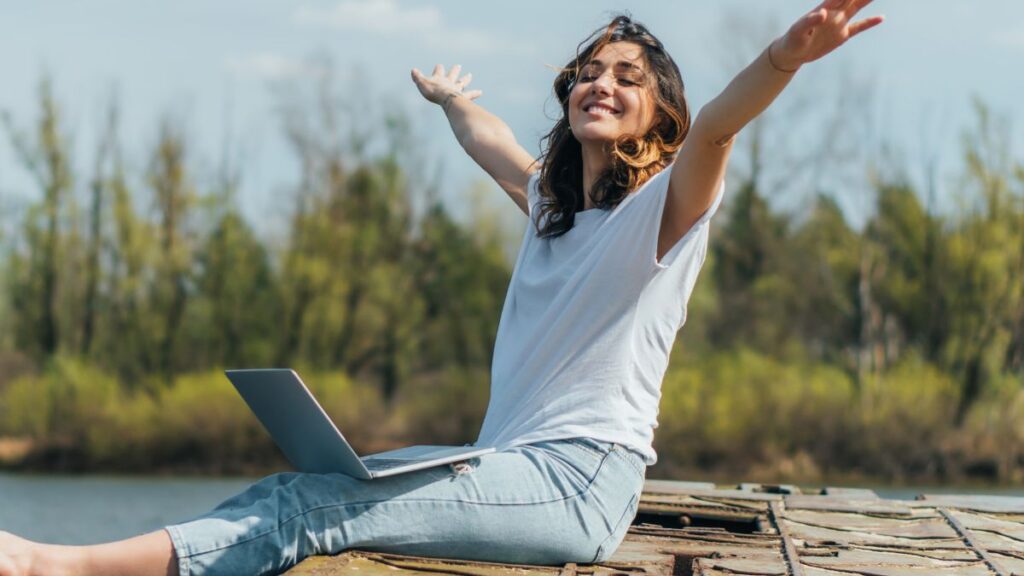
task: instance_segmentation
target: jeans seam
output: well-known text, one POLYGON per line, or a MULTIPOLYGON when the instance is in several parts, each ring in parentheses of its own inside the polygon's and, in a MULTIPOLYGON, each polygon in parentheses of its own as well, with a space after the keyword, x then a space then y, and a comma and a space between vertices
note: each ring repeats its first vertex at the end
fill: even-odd
POLYGON ((588 493, 602 470, 609 454, 602 457, 597 469, 584 488, 573 494, 554 499, 525 503, 516 502, 512 503, 492 502, 484 502, 469 500, 453 500, 433 498, 421 498, 391 499, 333 504, 312 507, 301 512, 295 514, 280 522, 273 528, 239 541, 223 546, 218 546, 202 552, 190 552, 189 556, 193 556, 223 550, 261 538, 280 530, 282 526, 297 518, 311 513, 330 508, 343 508, 391 503, 451 502, 482 506, 523 506, 546 505, 578 498, 588 493))
POLYGON ((183 540, 179 531, 175 526, 169 526, 164 529, 168 534, 170 538, 178 560, 178 566, 179 576, 187 576, 190 572, 190 559, 193 553, 187 543, 183 540))
POLYGON ((607 536, 602 540, 597 549, 594 557, 591 563, 597 562, 609 541, 619 530, 622 527, 623 523, 632 519, 629 513, 633 507, 634 503, 639 504, 639 495, 634 495, 620 517, 607 536))
POLYGON ((571 438, 568 442, 601 458, 607 457, 612 452, 616 450, 616 445, 612 445, 608 452, 602 452, 589 445, 577 438, 571 438))
POLYGON ((638 463, 633 456, 633 454, 629 454, 626 449, 617 450, 620 454, 639 475, 644 475, 646 466, 645 467, 642 463, 638 463))

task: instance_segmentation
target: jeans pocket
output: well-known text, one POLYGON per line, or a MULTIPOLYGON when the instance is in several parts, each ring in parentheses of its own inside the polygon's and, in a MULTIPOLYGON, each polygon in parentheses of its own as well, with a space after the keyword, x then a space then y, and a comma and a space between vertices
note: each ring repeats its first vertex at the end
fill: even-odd
POLYGON ((615 444, 598 441, 589 438, 581 437, 569 439, 566 441, 594 455, 601 460, 616 448, 615 444))

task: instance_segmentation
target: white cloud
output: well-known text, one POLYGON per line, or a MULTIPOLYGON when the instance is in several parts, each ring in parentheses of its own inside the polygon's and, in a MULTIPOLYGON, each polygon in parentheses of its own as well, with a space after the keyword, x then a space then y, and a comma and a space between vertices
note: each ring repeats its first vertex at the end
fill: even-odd
POLYGON ((296 78, 319 78, 327 73, 327 67, 307 60, 296 59, 269 52, 263 52, 242 56, 229 56, 224 59, 224 66, 232 71, 247 75, 257 76, 264 79, 273 80, 296 78))
POLYGON ((295 23, 306 26, 323 27, 339 30, 353 30, 366 31, 387 36, 419 41, 430 47, 453 52, 471 52, 475 54, 496 53, 532 53, 532 48, 526 43, 511 42, 495 34, 473 29, 459 29, 448 26, 444 21, 440 10, 432 6, 414 8, 401 6, 396 0, 341 0, 331 8, 300 7, 292 16, 295 23))

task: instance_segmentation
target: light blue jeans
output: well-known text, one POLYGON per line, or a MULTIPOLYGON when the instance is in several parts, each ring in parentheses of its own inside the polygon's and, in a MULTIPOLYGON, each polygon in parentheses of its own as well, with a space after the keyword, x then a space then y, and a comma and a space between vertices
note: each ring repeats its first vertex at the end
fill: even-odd
POLYGON ((267 477, 200 517, 167 528, 178 558, 180 574, 278 574, 310 555, 336 554, 348 548, 424 556, 543 565, 598 562, 607 559, 620 544, 636 512, 646 473, 642 455, 619 445, 580 438, 520 446, 474 458, 461 465, 447 465, 364 482, 342 474, 282 473, 267 477))

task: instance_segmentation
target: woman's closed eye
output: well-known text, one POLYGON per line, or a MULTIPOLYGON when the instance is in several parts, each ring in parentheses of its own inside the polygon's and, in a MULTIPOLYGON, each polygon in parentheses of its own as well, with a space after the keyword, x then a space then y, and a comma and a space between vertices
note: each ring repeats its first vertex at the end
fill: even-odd
MULTIPOLYGON (((640 79, 626 75, 615 75, 615 82, 622 86, 635 86, 641 83, 640 79)), ((595 73, 582 73, 578 81, 581 83, 589 83, 594 81, 601 76, 595 73)))

